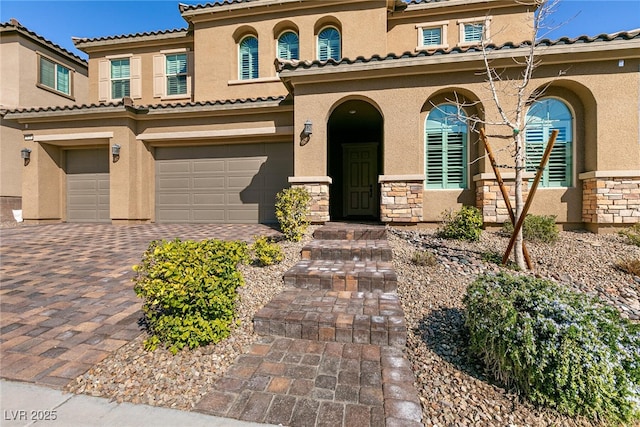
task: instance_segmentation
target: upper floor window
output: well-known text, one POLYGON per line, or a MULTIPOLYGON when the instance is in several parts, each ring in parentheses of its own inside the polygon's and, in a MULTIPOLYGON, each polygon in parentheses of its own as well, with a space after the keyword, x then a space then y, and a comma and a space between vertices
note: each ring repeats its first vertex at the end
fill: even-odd
POLYGON ((539 165, 552 131, 558 129, 558 134, 549 158, 548 163, 543 172, 540 185, 544 187, 568 187, 572 185, 572 176, 573 172, 572 161, 572 148, 573 118, 569 109, 565 103, 555 98, 544 98, 533 103, 528 111, 525 131, 526 147, 526 169, 534 173, 539 165))
POLYGON ((339 31, 335 28, 331 27, 327 27, 320 31, 318 35, 318 60, 324 61, 329 59, 340 60, 341 56, 341 39, 339 31))
POLYGON ((39 76, 38 83, 43 86, 45 86, 66 95, 71 95, 71 83, 70 70, 67 68, 44 57, 40 56, 39 59, 39 76))
POLYGON ((166 66, 166 93, 168 96, 175 95, 180 95, 187 94, 188 91, 187 86, 187 53, 181 53, 179 54, 169 54, 165 56, 166 66))
POLYGON ((426 188, 466 188, 467 182, 467 151, 468 129, 465 114, 453 104, 442 104, 434 108, 428 115, 425 124, 425 160, 426 188))
POLYGON ((459 35, 460 44, 477 44, 483 41, 487 42, 490 40, 489 25, 492 17, 485 17, 480 19, 476 18, 472 19, 466 19, 458 20, 459 30, 460 34, 459 35))
POLYGON ((299 60, 299 39, 297 34, 291 31, 287 31, 281 35, 278 39, 278 58, 282 59, 291 60, 299 60))
POLYGON ((239 79, 242 80, 255 79, 259 77, 258 60, 258 39, 253 36, 248 36, 241 40, 239 47, 239 79))
POLYGON ((111 95, 111 99, 119 99, 130 96, 130 58, 125 59, 119 59, 111 60, 110 65, 111 95))
POLYGON ((448 48, 447 39, 447 33, 448 21, 443 21, 439 22, 435 22, 415 25, 418 32, 417 50, 428 48, 432 49, 439 48, 448 48))

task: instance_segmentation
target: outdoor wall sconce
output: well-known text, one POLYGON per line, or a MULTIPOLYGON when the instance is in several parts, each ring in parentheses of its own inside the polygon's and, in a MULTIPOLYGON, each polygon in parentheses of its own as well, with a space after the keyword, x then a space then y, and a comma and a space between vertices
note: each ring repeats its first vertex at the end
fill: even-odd
POLYGON ((113 164, 114 163, 115 163, 119 160, 120 156, 120 152, 121 146, 118 144, 113 144, 112 149, 113 164))
POLYGON ((304 124, 303 136, 308 137, 312 134, 312 124, 311 120, 307 120, 304 124))
POLYGON ((26 166, 29 164, 30 160, 30 154, 32 150, 27 148, 23 148, 21 151, 21 158, 22 158, 24 162, 24 166, 26 166))

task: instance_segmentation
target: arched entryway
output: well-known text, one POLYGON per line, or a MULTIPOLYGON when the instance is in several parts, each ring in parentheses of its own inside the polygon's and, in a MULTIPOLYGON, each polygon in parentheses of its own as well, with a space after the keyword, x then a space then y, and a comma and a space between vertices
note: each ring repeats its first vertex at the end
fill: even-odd
POLYGON ((328 155, 327 162, 329 174, 333 180, 330 190, 330 214, 332 219, 355 219, 374 220, 379 219, 380 194, 379 193, 378 176, 382 174, 383 119, 381 113, 371 103, 361 100, 348 100, 335 107, 328 120, 328 155))

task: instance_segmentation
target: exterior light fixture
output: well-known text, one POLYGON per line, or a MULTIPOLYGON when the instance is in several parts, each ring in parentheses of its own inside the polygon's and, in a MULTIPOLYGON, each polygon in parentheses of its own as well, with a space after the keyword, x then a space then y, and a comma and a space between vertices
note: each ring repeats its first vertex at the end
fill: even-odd
POLYGON ((303 134, 305 137, 309 137, 313 132, 312 131, 312 124, 311 120, 308 120, 304 123, 304 127, 303 134))
POLYGON ((112 151, 113 163, 117 162, 118 161, 120 156, 120 152, 121 146, 118 144, 113 144, 112 147, 112 151))
POLYGON ((33 141, 34 139, 34 135, 32 134, 24 134, 24 140, 27 141, 33 141))
POLYGON ((27 148, 23 148, 21 151, 21 158, 22 158, 24 162, 24 166, 26 166, 29 164, 30 160, 30 155, 32 150, 27 148))

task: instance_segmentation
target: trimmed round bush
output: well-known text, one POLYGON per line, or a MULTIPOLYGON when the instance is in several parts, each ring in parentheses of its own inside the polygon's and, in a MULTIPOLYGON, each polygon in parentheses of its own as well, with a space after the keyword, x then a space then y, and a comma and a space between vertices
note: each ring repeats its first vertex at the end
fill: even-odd
POLYGON ((512 387, 535 404, 553 408, 570 416, 578 415, 611 423, 629 423, 640 420, 640 326, 620 318, 619 313, 599 300, 566 289, 552 282, 527 276, 514 276, 502 274, 481 276, 469 286, 465 298, 465 322, 470 334, 470 351, 482 360, 490 373, 508 387, 512 387))
POLYGON ((460 210, 454 213, 450 211, 443 212, 443 223, 437 234, 442 238, 451 239, 473 241, 478 241, 481 235, 483 222, 482 215, 479 209, 473 206, 463 206, 460 210))

